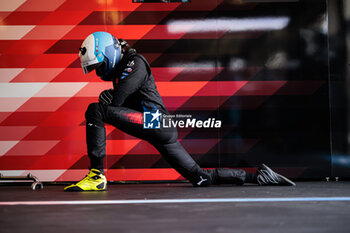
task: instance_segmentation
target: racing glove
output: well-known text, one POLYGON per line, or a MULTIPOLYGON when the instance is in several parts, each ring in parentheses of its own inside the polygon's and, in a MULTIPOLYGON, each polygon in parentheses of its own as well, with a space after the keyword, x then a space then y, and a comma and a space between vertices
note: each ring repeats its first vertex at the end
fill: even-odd
POLYGON ((103 91, 102 91, 99 96, 99 103, 106 105, 108 105, 112 103, 113 97, 113 89, 108 89, 103 91))

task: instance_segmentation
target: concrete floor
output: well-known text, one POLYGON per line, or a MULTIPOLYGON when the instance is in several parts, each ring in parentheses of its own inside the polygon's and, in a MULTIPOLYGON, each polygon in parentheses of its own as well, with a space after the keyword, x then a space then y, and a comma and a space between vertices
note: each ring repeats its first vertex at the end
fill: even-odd
POLYGON ((249 233, 258 232, 274 232, 278 233, 301 232, 333 233, 350 232, 350 201, 294 201, 282 202, 278 201, 266 202, 262 201, 254 202, 229 202, 219 203, 215 202, 201 203, 154 203, 132 204, 104 204, 46 205, 4 205, 4 202, 35 201, 131 200, 180 199, 206 198, 210 201, 214 198, 265 198, 278 197, 282 198, 325 197, 350 197, 350 182, 299 182, 296 187, 261 187, 253 185, 239 186, 216 186, 204 188, 195 188, 186 183, 166 184, 129 184, 109 185, 107 192, 67 193, 62 191, 64 186, 60 185, 45 186, 43 190, 32 191, 28 186, 10 186, 0 185, 0 232, 73 232, 143 232, 147 233, 176 232, 245 232, 249 233))

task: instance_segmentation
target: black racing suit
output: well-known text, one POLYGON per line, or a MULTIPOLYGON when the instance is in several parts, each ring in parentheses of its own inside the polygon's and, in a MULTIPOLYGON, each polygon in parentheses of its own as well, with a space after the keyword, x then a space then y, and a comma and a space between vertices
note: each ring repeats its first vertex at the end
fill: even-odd
POLYGON ((191 157, 178 141, 176 128, 143 129, 143 111, 146 111, 158 109, 162 114, 169 114, 157 90, 151 70, 148 63, 143 56, 136 54, 135 50, 132 49, 124 55, 113 74, 113 84, 114 88, 113 93, 113 102, 109 105, 105 105, 101 103, 94 103, 90 104, 85 114, 86 120, 86 134, 88 154, 91 161, 91 168, 103 169, 103 159, 105 155, 106 137, 105 122, 133 136, 147 141, 154 146, 174 169, 196 186, 207 186, 211 184, 217 184, 228 183, 241 185, 246 181, 247 173, 243 170, 218 168, 210 170, 203 170, 191 157))

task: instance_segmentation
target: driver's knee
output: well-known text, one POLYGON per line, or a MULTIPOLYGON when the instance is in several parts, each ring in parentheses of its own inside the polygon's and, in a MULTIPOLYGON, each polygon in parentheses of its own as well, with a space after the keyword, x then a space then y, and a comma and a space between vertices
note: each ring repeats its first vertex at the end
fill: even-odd
POLYGON ((85 113, 85 118, 87 122, 91 122, 95 124, 99 124, 102 123, 103 125, 103 110, 101 106, 101 104, 97 103, 90 103, 85 113))

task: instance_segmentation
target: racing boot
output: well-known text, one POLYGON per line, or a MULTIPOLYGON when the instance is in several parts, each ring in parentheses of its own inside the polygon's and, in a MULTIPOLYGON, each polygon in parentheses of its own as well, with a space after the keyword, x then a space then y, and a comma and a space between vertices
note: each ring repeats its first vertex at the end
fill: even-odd
POLYGON ((97 169, 91 169, 88 174, 82 180, 75 184, 73 184, 64 188, 64 191, 73 191, 71 192, 78 191, 76 192, 83 191, 105 191, 107 188, 107 181, 105 176, 102 171, 101 171, 97 169))
POLYGON ((293 186, 297 185, 295 183, 283 176, 275 172, 264 164, 261 164, 257 170, 257 181, 259 185, 268 185, 293 186))

